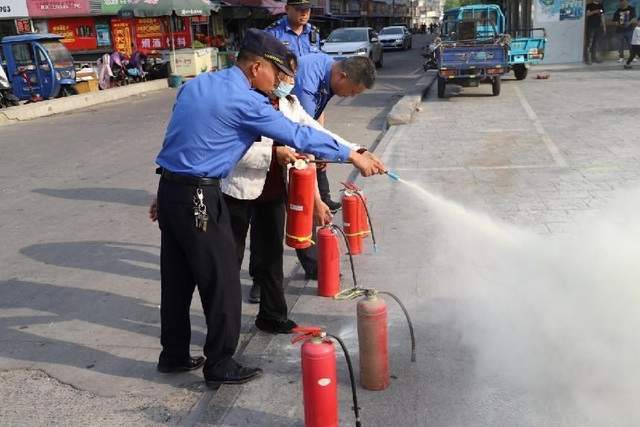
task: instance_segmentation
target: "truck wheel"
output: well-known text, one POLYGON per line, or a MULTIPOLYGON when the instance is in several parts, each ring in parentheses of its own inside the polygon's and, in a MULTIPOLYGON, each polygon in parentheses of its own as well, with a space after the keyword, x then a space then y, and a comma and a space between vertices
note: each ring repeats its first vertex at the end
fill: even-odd
POLYGON ((380 55, 379 60, 375 62, 376 69, 377 68, 382 68, 383 66, 383 54, 381 51, 380 55))
POLYGON ((514 74, 517 80, 522 80, 526 79, 528 73, 528 69, 523 65, 522 64, 518 64, 513 67, 514 74))
POLYGON ((446 80, 440 76, 438 76, 437 81, 437 86, 438 98, 445 98, 446 80))
POLYGON ((498 76, 495 76, 492 80, 492 92, 493 96, 497 96, 500 94, 501 86, 501 78, 498 74, 498 76))

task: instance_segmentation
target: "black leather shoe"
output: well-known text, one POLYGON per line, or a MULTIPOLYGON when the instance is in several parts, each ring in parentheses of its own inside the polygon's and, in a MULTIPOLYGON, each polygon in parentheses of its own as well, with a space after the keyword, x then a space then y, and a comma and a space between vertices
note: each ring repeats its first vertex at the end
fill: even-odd
POLYGON ((205 357, 199 356, 201 357, 191 357, 185 361, 181 363, 176 364, 170 363, 159 362, 157 366, 157 370, 162 373, 169 373, 189 371, 197 369, 204 365, 205 361, 205 357))
POLYGON ((249 298, 249 302, 253 304, 257 304, 260 303, 261 297, 260 291, 260 287, 258 284, 254 283, 253 284, 250 291, 249 298))
POLYGON ((325 200, 323 200, 324 202, 329 208, 332 213, 336 213, 342 206, 343 205, 339 202, 335 202, 329 198, 325 200))
POLYGON ((242 384, 252 380, 258 377, 262 374, 262 370, 259 368, 250 368, 241 365, 234 360, 230 358, 220 362, 212 368, 208 369, 205 375, 205 382, 207 386, 215 389, 219 388, 221 384, 242 384))
POLYGON ((254 321, 257 328, 264 332, 275 334, 291 334, 293 329, 298 326, 295 322, 289 319, 279 320, 275 320, 263 319, 259 317, 254 321))

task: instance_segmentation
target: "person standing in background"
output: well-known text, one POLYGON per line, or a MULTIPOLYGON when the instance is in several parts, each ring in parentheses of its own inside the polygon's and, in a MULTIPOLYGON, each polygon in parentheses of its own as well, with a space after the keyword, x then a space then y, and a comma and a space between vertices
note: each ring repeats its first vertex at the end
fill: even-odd
POLYGON ((606 29, 604 21, 604 7, 600 1, 601 0, 591 0, 593 1, 586 6, 586 39, 584 57, 584 62, 590 66, 592 62, 601 63, 596 54, 598 42, 606 32, 606 29))
POLYGON ((624 52, 625 46, 628 48, 631 55, 631 41, 633 34, 636 21, 636 15, 635 8, 629 5, 628 0, 620 0, 618 9, 615 12, 613 16, 613 22, 617 24, 617 28, 616 30, 619 41, 619 57, 618 62, 621 63, 624 61, 624 52))

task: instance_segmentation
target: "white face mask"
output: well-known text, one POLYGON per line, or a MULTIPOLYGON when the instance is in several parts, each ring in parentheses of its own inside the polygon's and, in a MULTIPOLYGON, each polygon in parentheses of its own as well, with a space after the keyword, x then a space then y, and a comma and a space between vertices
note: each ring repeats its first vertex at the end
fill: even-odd
POLYGON ((294 87, 294 84, 290 84, 283 81, 281 81, 276 89, 275 88, 272 94, 278 98, 284 98, 289 95, 294 87))

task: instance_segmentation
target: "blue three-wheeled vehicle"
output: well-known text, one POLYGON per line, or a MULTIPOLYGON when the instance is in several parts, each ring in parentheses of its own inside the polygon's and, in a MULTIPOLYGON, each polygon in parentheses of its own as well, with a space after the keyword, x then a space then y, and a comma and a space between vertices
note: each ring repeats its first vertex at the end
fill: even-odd
POLYGON ((34 33, 3 37, 0 43, 1 50, 0 61, 5 70, 14 95, 21 100, 32 101, 76 94, 75 85, 76 79, 73 58, 65 46, 60 42, 61 36, 53 34, 38 34, 34 33))

